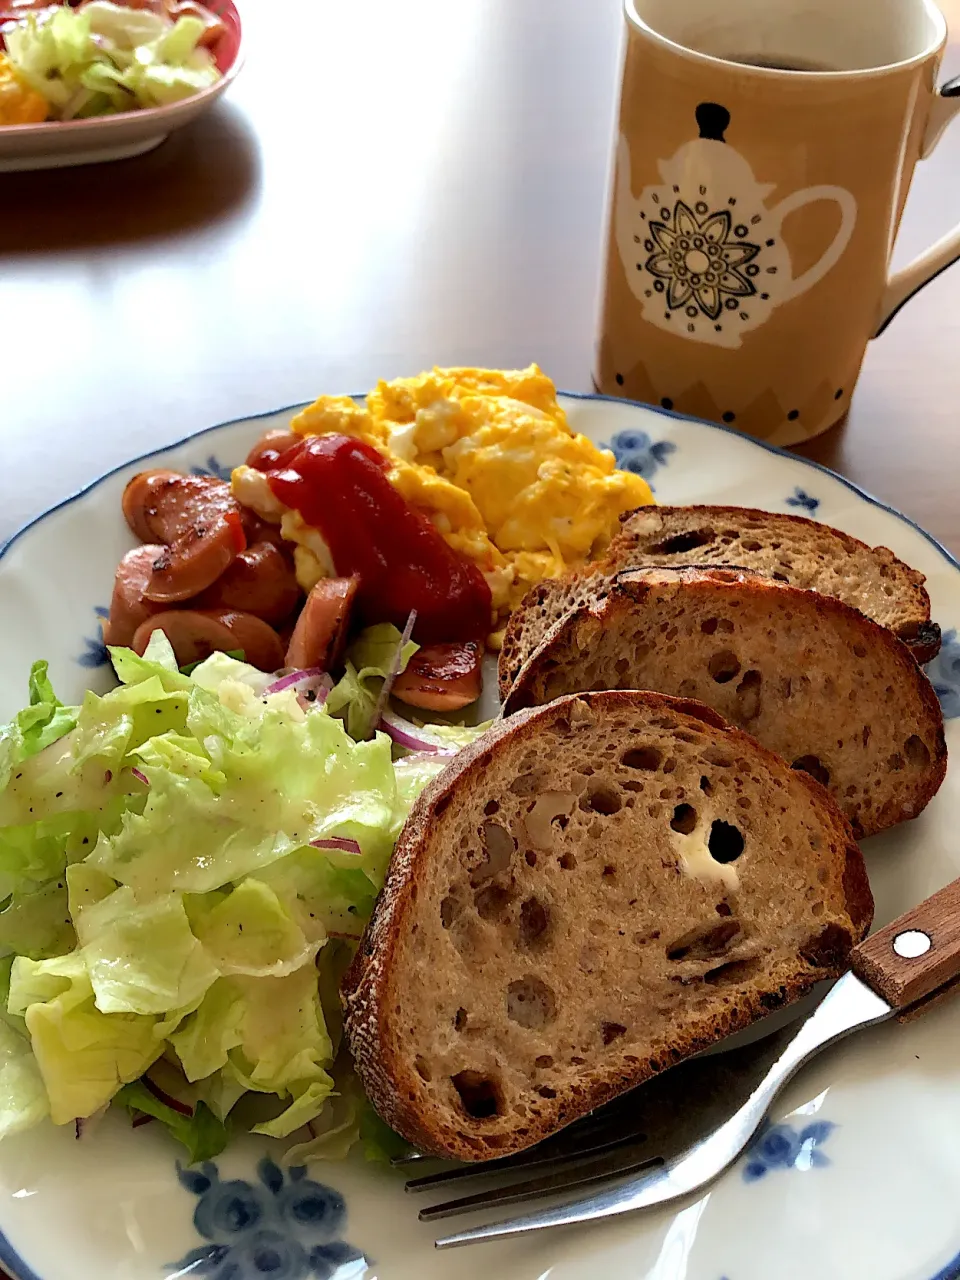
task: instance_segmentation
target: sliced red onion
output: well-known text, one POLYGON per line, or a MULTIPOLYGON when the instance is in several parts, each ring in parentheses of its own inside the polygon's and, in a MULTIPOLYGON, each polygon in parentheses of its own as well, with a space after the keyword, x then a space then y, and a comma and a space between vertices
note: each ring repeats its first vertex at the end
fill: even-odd
POLYGON ((78 1141, 82 1138, 84 1129, 84 1118, 78 1117, 75 1120, 75 1137, 78 1141))
POLYGON ((150 1123, 154 1120, 151 1116, 141 1113, 132 1118, 131 1127, 133 1128, 137 1128, 150 1123))
POLYGON ((349 838, 332 837, 316 839, 310 842, 313 847, 338 850, 362 856, 362 850, 357 841, 349 838))
POLYGON ((264 695, 274 694, 288 689, 294 689, 299 692, 317 691, 317 701, 323 701, 333 685, 331 678, 322 668, 315 667, 292 671, 272 683, 263 691, 264 695), (321 689, 323 694, 322 699, 320 695, 321 689))
POLYGON ((377 726, 380 721, 382 711, 387 705, 389 696, 401 668, 403 651, 410 639, 417 616, 417 612, 414 608, 409 614, 394 655, 390 669, 385 678, 377 700, 372 720, 373 726, 377 726))
POLYGON ((134 766, 131 770, 132 775, 146 786, 150 786, 149 780, 143 772, 134 766))
POLYGON ((399 716, 388 708, 384 708, 380 714, 379 727, 398 745, 415 752, 446 755, 456 755, 457 748, 431 738, 426 730, 399 716))
POLYGON ((195 1109, 175 1098, 157 1085, 148 1075, 144 1075, 142 1079, 145 1086, 151 1094, 161 1102, 180 1114, 188 1118, 192 1117, 195 1109))

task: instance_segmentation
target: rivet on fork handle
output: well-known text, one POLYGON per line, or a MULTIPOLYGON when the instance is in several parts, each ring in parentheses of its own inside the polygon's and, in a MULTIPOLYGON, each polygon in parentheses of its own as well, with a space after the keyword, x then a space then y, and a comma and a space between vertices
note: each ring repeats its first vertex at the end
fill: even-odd
POLYGON ((922 903, 870 937, 853 950, 851 966, 856 974, 876 991, 901 1015, 916 1010, 916 1006, 949 988, 960 978, 960 881, 954 881, 922 903))

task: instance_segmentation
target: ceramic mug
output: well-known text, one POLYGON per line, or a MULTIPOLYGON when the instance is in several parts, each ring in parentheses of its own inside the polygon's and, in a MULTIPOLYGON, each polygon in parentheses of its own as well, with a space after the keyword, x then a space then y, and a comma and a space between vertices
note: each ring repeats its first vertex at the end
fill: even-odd
POLYGON ((627 31, 596 378, 597 389, 722 422, 777 444, 799 443, 827 429, 846 412, 868 342, 921 286, 960 256, 960 226, 894 275, 888 273, 892 250, 916 161, 930 153, 948 121, 960 108, 960 79, 935 87, 946 36, 945 18, 928 0, 660 0, 625 0, 627 31))

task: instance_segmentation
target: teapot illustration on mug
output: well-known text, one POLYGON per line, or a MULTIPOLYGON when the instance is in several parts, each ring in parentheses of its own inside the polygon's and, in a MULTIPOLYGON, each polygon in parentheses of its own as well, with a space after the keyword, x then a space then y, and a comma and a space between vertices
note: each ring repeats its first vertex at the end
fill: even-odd
POLYGON ((614 217, 617 246, 631 291, 641 304, 644 319, 660 328, 692 341, 730 348, 740 347, 744 334, 764 324, 778 307, 805 293, 834 267, 846 249, 856 224, 857 206, 852 193, 836 185, 818 185, 796 191, 769 209, 765 202, 775 187, 758 182, 748 162, 723 138, 730 122, 730 113, 718 103, 700 103, 695 112, 699 135, 658 166, 663 185, 646 187, 636 199, 632 195, 630 154, 626 139, 621 135, 618 146, 614 217), (811 203, 827 200, 837 203, 841 216, 839 228, 820 258, 795 278, 788 249, 781 238, 781 226, 787 215, 811 203))

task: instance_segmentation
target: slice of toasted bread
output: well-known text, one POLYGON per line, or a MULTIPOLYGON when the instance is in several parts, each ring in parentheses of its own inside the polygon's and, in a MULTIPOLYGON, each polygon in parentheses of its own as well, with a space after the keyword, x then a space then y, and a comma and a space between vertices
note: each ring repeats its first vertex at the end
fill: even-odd
POLYGON ((347 1037, 365 1090, 383 1119, 423 1151, 456 1159, 483 1160, 523 1149, 616 1095, 805 993, 817 980, 838 974, 872 918, 872 900, 861 856, 848 824, 823 788, 700 704, 638 691, 575 695, 501 722, 459 754, 418 799, 400 837, 374 915, 342 988, 347 1037))
POLYGON ((570 610, 526 663, 503 703, 505 714, 584 689, 643 688, 702 701, 827 786, 862 837, 917 815, 938 790, 947 768, 942 713, 932 685, 896 636, 838 599, 786 585, 740 570, 651 568, 620 573, 589 604, 570 610))
MULTIPOLYGON (((903 563, 887 547, 871 547, 845 533, 806 518, 737 507, 714 506, 658 507, 643 507, 622 517, 621 529, 601 562, 575 577, 582 604, 605 579, 623 570, 658 565, 673 567, 713 564, 736 565, 790 584, 837 597, 897 634, 921 664, 933 659, 940 646, 940 628, 930 620, 930 603, 922 574, 903 563)), ((547 580, 531 590, 510 619, 501 650, 501 696, 505 696, 523 664, 567 609, 571 579, 547 580)))

